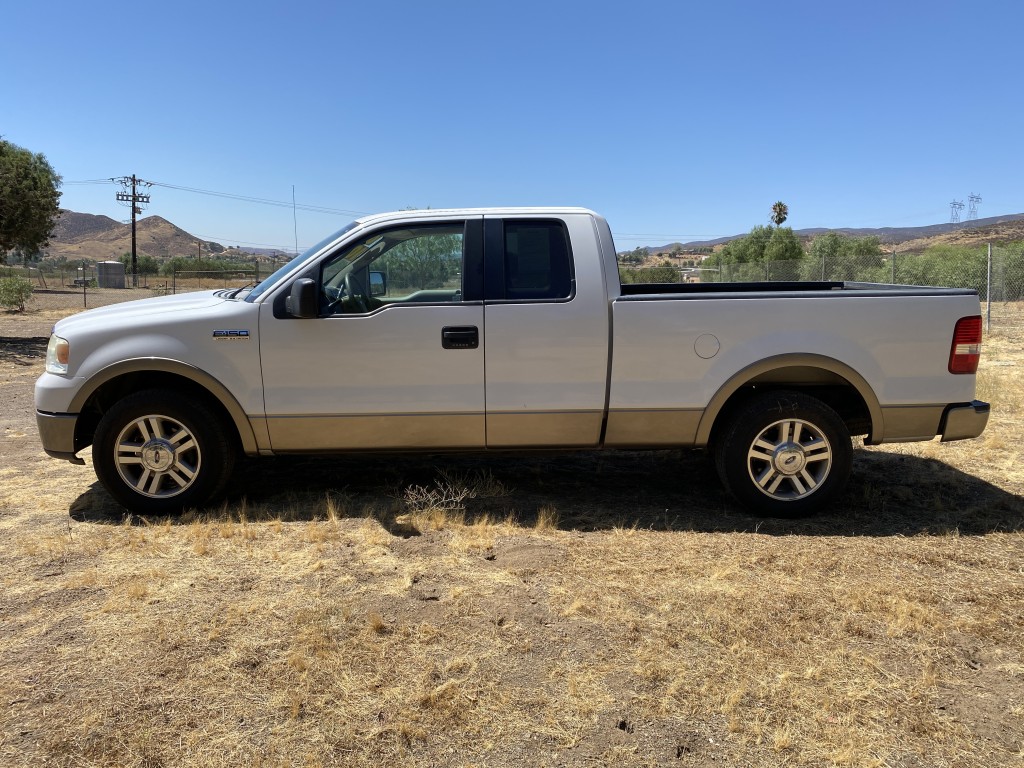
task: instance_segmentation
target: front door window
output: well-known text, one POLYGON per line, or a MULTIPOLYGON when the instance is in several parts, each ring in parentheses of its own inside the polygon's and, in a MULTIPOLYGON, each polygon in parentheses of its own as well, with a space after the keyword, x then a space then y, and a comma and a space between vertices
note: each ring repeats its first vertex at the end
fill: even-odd
POLYGON ((391 304, 453 303, 462 301, 464 224, 446 224, 440 225, 422 225, 376 232, 326 261, 322 269, 321 290, 321 313, 325 315, 367 313, 391 304))

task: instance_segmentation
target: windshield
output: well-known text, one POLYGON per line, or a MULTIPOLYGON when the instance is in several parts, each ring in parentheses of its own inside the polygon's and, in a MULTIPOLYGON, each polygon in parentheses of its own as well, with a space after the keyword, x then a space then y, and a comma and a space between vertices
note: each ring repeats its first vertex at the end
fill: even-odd
POLYGON ((288 262, 264 279, 248 293, 244 300, 248 302, 252 302, 283 279, 300 267, 309 257, 357 226, 359 222, 353 221, 345 227, 330 235, 288 262))

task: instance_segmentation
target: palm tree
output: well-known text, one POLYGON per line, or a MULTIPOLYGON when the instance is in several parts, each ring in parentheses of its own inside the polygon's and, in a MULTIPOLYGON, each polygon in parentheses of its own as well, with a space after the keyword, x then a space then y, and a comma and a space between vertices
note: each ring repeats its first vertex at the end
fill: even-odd
POLYGON ((788 217, 788 206, 780 200, 772 206, 772 213, 770 219, 776 226, 781 226, 781 224, 785 222, 788 217))

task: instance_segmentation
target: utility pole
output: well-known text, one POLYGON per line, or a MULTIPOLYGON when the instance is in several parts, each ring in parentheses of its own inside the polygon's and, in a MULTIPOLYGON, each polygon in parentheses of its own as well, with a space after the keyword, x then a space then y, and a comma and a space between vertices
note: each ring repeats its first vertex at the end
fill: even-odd
POLYGON ((969 200, 968 221, 973 221, 977 219, 977 206, 982 200, 981 196, 971 193, 968 198, 969 200))
POLYGON ((121 184, 124 191, 116 193, 117 201, 129 205, 131 209, 132 242, 131 259, 132 287, 138 287, 138 272, 136 234, 136 216, 143 211, 142 205, 150 203, 150 195, 137 192, 139 186, 152 187, 152 182, 137 179, 134 174, 130 177, 122 177, 118 179, 110 179, 121 184))
POLYGON ((960 211, 965 207, 963 202, 954 200, 950 203, 951 213, 950 224, 960 224, 960 211))

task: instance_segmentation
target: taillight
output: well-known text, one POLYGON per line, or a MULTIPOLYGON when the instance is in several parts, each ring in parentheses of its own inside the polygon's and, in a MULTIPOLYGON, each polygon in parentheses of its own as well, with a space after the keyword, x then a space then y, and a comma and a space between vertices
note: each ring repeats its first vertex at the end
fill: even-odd
POLYGON ((982 316, 962 317, 956 324, 954 331, 948 367, 949 372, 955 374, 976 374, 980 358, 982 335, 982 316))

